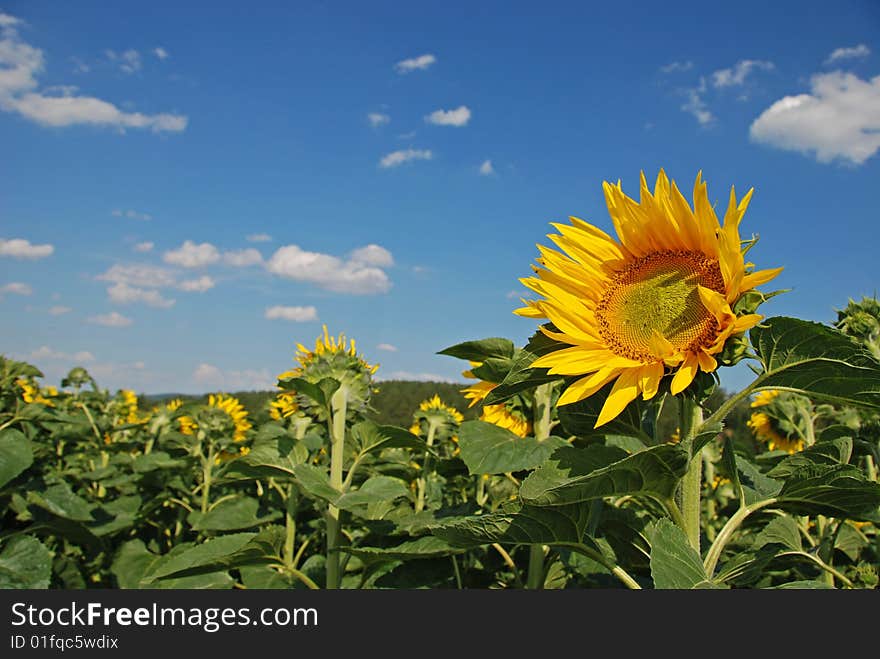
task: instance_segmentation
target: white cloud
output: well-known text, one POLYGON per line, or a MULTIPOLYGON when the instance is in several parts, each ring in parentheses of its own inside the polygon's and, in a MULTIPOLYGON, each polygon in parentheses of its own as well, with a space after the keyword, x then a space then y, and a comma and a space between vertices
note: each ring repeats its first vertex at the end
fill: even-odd
POLYGON ((205 243, 197 244, 187 239, 181 247, 175 250, 166 251, 163 256, 163 260, 168 263, 188 268, 202 267, 217 262, 220 258, 219 252, 215 246, 209 243, 205 243))
POLYGON ((105 53, 108 59, 113 63, 117 65, 122 72, 130 75, 139 71, 142 67, 142 62, 140 53, 132 48, 118 54, 112 50, 106 50, 105 53))
POLYGON ((693 62, 688 60, 686 61, 674 61, 664 66, 660 67, 660 73, 669 74, 677 72, 685 72, 691 70, 693 67, 693 62))
POLYGON ((453 110, 446 110, 438 109, 425 117, 425 121, 432 124, 459 127, 467 125, 471 117, 471 110, 466 106, 463 105, 453 110))
POLYGON ((25 296, 30 296, 33 292, 32 287, 27 284, 19 282, 12 282, 0 287, 0 297, 3 293, 7 293, 25 296))
POLYGON ((487 159, 480 165, 479 170, 480 175, 487 176, 493 175, 495 172, 491 160, 487 159))
MULTIPOLYGON (((138 112, 124 112, 112 103, 90 96, 74 95, 63 89, 60 95, 52 93, 51 88, 40 90, 37 78, 45 70, 45 58, 42 50, 29 45, 21 39, 15 27, 21 21, 4 14, 7 18, 0 28, 0 110, 19 114, 29 120, 46 126, 59 127, 78 125, 112 126, 122 131, 127 128, 147 128, 155 132, 180 132, 186 128, 188 120, 187 116, 167 113, 149 115, 138 112)), ((123 54, 118 60, 119 65, 134 69, 137 60, 132 56, 123 54)))
POLYGON ((522 297, 527 297, 531 295, 528 291, 522 290, 510 290, 506 295, 506 299, 518 299, 522 297))
POLYGON ((148 221, 152 219, 151 215, 147 213, 143 213, 132 210, 128 210, 114 209, 111 213, 112 216, 117 217, 122 217, 144 221, 148 221))
POLYGON ((170 308, 175 304, 175 300, 165 298, 156 290, 149 290, 136 287, 121 282, 115 284, 107 289, 108 296, 112 302, 119 304, 124 304, 141 303, 158 308, 170 308))
POLYGON ((408 161, 415 160, 431 160, 433 155, 431 150, 423 150, 407 149, 395 151, 384 156, 380 161, 379 166, 382 168, 391 168, 396 167, 408 161))
POLYGON ((155 48, 150 52, 154 55, 160 60, 164 60, 170 57, 170 55, 166 49, 160 46, 155 48))
POLYGON ((179 283, 178 288, 183 291, 192 292, 204 292, 214 287, 216 282, 209 276, 204 275, 194 280, 186 280, 179 283))
POLYGON ((811 80, 811 93, 783 97, 766 109, 750 126, 750 136, 753 141, 767 144, 782 149, 814 154, 818 162, 827 163, 837 159, 858 165, 863 163, 880 149, 880 75, 866 81, 850 73, 836 72, 814 75, 811 80))
POLYGON ((406 140, 411 139, 415 137, 417 133, 415 130, 404 133, 397 135, 397 138, 402 140, 406 140))
POLYGON ((268 234, 264 233, 257 233, 246 236, 246 240, 249 242, 257 242, 255 243, 264 242, 268 242, 272 241, 272 237, 268 234))
POLYGON ((95 279, 117 283, 122 283, 132 286, 144 288, 150 288, 171 287, 175 285, 176 279, 174 272, 167 268, 157 266, 136 264, 126 265, 116 264, 108 269, 104 274, 98 275, 95 279))
POLYGON ((733 67, 715 71, 712 75, 712 83, 715 88, 722 88, 743 85, 751 72, 755 70, 762 70, 769 71, 775 68, 773 63, 768 61, 754 60, 741 60, 733 67))
MULTIPOLYGON (((311 282, 324 289, 336 292, 367 295, 387 292, 391 287, 391 283, 386 273, 379 267, 351 259, 346 260, 330 255, 302 250, 298 245, 288 245, 278 249, 266 264, 267 269, 273 274, 294 280, 311 282)), ((379 254, 376 250, 371 249, 372 253, 379 254)))
POLYGON ((149 241, 144 241, 134 245, 134 250, 141 253, 150 252, 155 246, 153 242, 149 241))
POLYGON ((869 55, 871 51, 865 44, 858 44, 857 46, 851 47, 842 47, 834 50, 825 61, 826 64, 831 64, 846 59, 851 59, 865 57, 869 55))
POLYGON ((236 267, 243 267, 260 264, 264 261, 259 251, 253 248, 247 248, 240 250, 232 250, 224 252, 223 257, 223 262, 228 265, 236 267))
POLYGON ((88 322, 108 327, 120 328, 130 326, 133 322, 131 319, 122 315, 114 311, 108 314, 104 314, 93 316, 88 318, 88 322))
POLYGON ((49 308, 48 312, 50 315, 57 316, 66 314, 72 311, 72 308, 66 306, 60 305, 56 305, 49 308))
POLYGON ((391 344, 385 343, 381 343, 376 346, 376 348, 381 351, 392 352, 397 352, 398 348, 391 344))
POLYGON ((35 361, 40 360, 52 360, 81 362, 91 362, 95 360, 94 355, 87 351, 81 351, 71 354, 56 350, 44 345, 29 354, 27 358, 35 361))
POLYGON ((201 386, 229 391, 242 390, 268 390, 275 389, 277 380, 271 375, 268 369, 223 370, 213 364, 202 363, 197 366, 192 375, 193 381, 201 386))
POLYGON ((296 322, 306 322, 318 320, 317 311, 314 306, 285 306, 277 305, 266 309, 264 317, 271 320, 280 319, 296 322))
POLYGON ((681 110, 692 114, 697 120, 699 124, 704 126, 710 124, 714 119, 713 115, 706 105, 701 96, 698 87, 685 90, 688 101, 681 106, 681 110))
POLYGON ((394 264, 392 254, 387 249, 375 244, 371 244, 366 246, 358 248, 352 251, 350 257, 350 262, 383 268, 391 267, 394 264))
POLYGON ((12 27, 21 23, 21 20, 17 18, 7 14, 0 12, 0 28, 12 27))
POLYGON ((406 59, 396 63, 394 68, 401 74, 409 73, 418 70, 425 70, 437 61, 436 57, 432 54, 424 54, 417 57, 406 59))
POLYGON ((382 113, 369 113, 367 116, 368 121, 373 128, 378 127, 390 123, 391 119, 389 115, 382 113))
MULTIPOLYGON (((27 259, 38 259, 48 257, 54 252, 54 248, 51 244, 33 245, 28 240, 22 239, 15 239, 7 240, 0 238, 0 256, 9 256, 14 258, 27 259)), ((3 71, 0 71, 1 76, 3 71)))
POLYGON ((78 74, 82 74, 87 73, 91 71, 91 67, 86 63, 77 57, 70 57, 70 60, 74 65, 73 73, 78 74))

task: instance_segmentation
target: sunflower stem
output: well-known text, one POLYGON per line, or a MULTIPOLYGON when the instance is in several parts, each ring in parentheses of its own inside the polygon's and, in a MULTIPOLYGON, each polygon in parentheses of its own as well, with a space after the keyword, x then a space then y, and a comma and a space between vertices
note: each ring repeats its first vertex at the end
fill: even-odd
MULTIPOLYGON (((540 442, 550 437, 551 419, 552 383, 546 383, 539 386, 534 392, 534 406, 533 429, 535 439, 540 442)), ((530 548, 527 578, 527 589, 542 589, 544 580, 544 546, 540 544, 533 544, 530 548)))
MULTIPOLYGON (((330 425, 331 437, 331 460, 329 485, 341 493, 343 485, 343 468, 345 425, 347 411, 348 393, 347 388, 343 385, 331 396, 331 405, 332 421, 330 425)), ((327 511, 327 546, 326 569, 326 587, 330 589, 340 588, 340 555, 338 551, 340 532, 340 510, 331 504, 327 511)))
MULTIPOLYGON (((700 549, 701 515, 701 482, 703 465, 700 451, 695 454, 692 453, 687 471, 681 483, 681 508, 684 524, 684 531, 692 547, 699 553, 700 549)), ((690 398, 682 397, 680 401, 680 431, 682 445, 691 447, 693 439, 703 420, 702 408, 696 401, 690 398)))
POLYGON ((418 480, 418 491, 417 500, 415 504, 415 513, 419 513, 424 509, 426 493, 429 464, 431 455, 430 450, 433 444, 437 428, 437 419, 430 418, 426 442, 426 449, 420 476, 418 480))

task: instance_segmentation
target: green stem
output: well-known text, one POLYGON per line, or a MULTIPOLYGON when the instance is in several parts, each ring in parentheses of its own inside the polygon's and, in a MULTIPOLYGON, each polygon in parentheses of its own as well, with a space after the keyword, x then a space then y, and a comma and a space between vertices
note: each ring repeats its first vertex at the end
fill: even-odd
MULTIPOLYGON (((712 521, 715 517, 716 513, 715 497, 713 495, 708 498, 706 507, 707 519, 707 523, 705 529, 707 539, 710 543, 714 540, 716 533, 712 521)), ((715 466, 708 454, 704 452, 702 455, 703 459, 703 465, 705 478, 710 487, 714 486, 715 470, 715 466)))
MULTIPOLYGON (((696 456, 692 454, 688 469, 681 483, 681 508, 684 524, 683 529, 692 547, 699 553, 700 549, 701 516, 701 482, 703 465, 701 455, 697 452, 696 456)), ((690 446, 698 428, 702 423, 702 409, 695 400, 688 398, 680 398, 680 432, 682 445, 690 446)))
POLYGON ((797 556, 805 558, 813 562, 824 571, 824 572, 830 579, 829 585, 834 586, 834 577, 838 579, 849 588, 854 588, 852 581, 829 564, 825 562, 820 558, 806 552, 798 551, 792 551, 790 552, 784 552, 779 556, 797 556))
POLYGON ((288 570, 295 565, 294 560, 294 554, 296 530, 295 519, 291 511, 295 490, 292 483, 288 488, 285 504, 285 542, 283 552, 285 566, 288 570))
POLYGON ((752 504, 753 505, 742 507, 732 516, 729 519, 719 533, 709 550, 704 561, 704 566, 707 576, 711 579, 723 550, 734 533, 748 516, 761 509, 776 503, 776 499, 769 499, 752 504))
POLYGON ((517 587, 524 588, 524 584, 523 584, 515 563, 509 553, 498 543, 493 543, 491 546, 498 552, 507 566, 509 567, 513 574, 517 587))
MULTIPOLYGON (((341 493, 343 485, 343 463, 344 453, 345 423, 347 411, 347 388, 343 385, 331 396, 331 408, 332 420, 330 424, 331 438, 331 445, 330 486, 341 493)), ((332 589, 340 588, 340 555, 337 550, 340 533, 340 510, 332 505, 328 505, 327 520, 326 587, 332 589)))
POLYGON ((434 418, 430 419, 426 441, 426 449, 423 461, 420 478, 418 480, 418 493, 415 505, 415 513, 419 513, 424 509, 427 484, 427 479, 431 454, 430 450, 433 444, 435 438, 437 426, 437 422, 434 418))
POLYGON ((203 514, 207 513, 209 509, 209 500, 210 490, 212 483, 212 472, 214 456, 213 446, 209 449, 207 458, 202 457, 202 487, 201 510, 203 514))
POLYGON ((530 547, 527 581, 527 588, 533 590, 543 589, 544 573, 543 567, 544 559, 544 549, 542 544, 532 544, 530 547))
POLYGON ((453 554, 451 557, 458 591, 463 589, 461 575, 459 567, 456 556, 453 554))
POLYGON ((608 559, 599 552, 579 543, 560 543, 560 546, 564 546, 584 555, 601 564, 630 589, 637 590, 642 588, 637 581, 621 567, 608 559))

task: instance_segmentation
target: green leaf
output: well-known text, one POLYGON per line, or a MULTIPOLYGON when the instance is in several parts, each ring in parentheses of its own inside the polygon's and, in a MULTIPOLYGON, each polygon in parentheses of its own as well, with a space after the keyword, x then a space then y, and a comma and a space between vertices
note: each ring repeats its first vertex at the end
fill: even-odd
POLYGON ((341 493, 331 486, 329 482, 329 477, 325 467, 323 468, 308 464, 301 464, 295 466, 293 470, 296 478, 296 482, 300 490, 307 496, 334 503, 341 493))
POLYGON ((227 571, 221 570, 179 578, 169 578, 153 581, 151 573, 195 547, 190 543, 175 546, 166 555, 156 555, 149 551, 141 540, 132 540, 122 545, 114 560, 111 569, 120 588, 125 589, 228 589, 235 583, 227 571))
POLYGON ((259 501, 250 497, 239 497, 232 499, 227 499, 222 501, 206 513, 194 511, 188 516, 188 521, 194 531, 222 531, 248 529, 271 521, 281 516, 281 510, 262 517, 257 516, 259 501))
POLYGON ((786 516, 782 516, 773 518, 755 537, 754 544, 756 548, 773 543, 780 544, 791 550, 802 551, 803 549, 800 532, 796 521, 790 517, 786 516))
POLYGON ((74 493, 66 482, 60 482, 50 486, 41 492, 29 491, 27 495, 28 502, 38 506, 57 516, 68 520, 79 521, 93 521, 90 505, 83 499, 74 493))
POLYGON ((378 425, 370 421, 363 421, 354 425, 351 429, 352 437, 361 454, 376 453, 387 448, 407 448, 422 452, 428 449, 425 441, 406 430, 394 426, 384 425, 378 425))
POLYGON ((595 394, 585 399, 566 405, 557 407, 560 422, 566 433, 582 437, 599 437, 609 435, 618 435, 638 438, 646 445, 654 444, 654 440, 642 430, 642 418, 645 406, 641 399, 637 399, 628 405, 616 418, 597 429, 595 425, 598 420, 602 407, 614 383, 609 383, 595 394))
POLYGON ((784 484, 777 498, 777 507, 797 515, 821 515, 870 521, 878 519, 878 506, 880 506, 880 484, 866 480, 858 468, 848 465, 837 465, 829 467, 816 466, 795 472, 784 484))
POLYGON ((8 428, 0 432, 0 488, 5 485, 33 464, 33 451, 31 443, 19 430, 8 428))
POLYGON ((503 512, 456 518, 434 525, 430 529, 433 534, 455 546, 468 547, 494 543, 507 544, 531 544, 564 545, 584 543, 586 530, 590 519, 591 505, 582 503, 544 508, 526 505, 503 512))
POLYGON ((391 508, 391 504, 395 499, 409 495, 409 489, 402 479, 385 476, 372 476, 361 484, 359 489, 342 493, 338 491, 330 485, 328 476, 325 470, 311 465, 302 464, 295 468, 297 483, 305 495, 332 504, 339 508, 369 519, 381 519, 391 508))
POLYGON ((481 362, 490 357, 503 358, 512 358, 515 350, 514 344, 509 339, 496 337, 479 340, 468 341, 451 346, 440 351, 436 354, 446 355, 472 361, 481 362))
POLYGON ((462 423, 459 430, 459 438, 460 456, 467 466, 470 474, 501 474, 535 468, 541 464, 557 449, 567 444, 563 439, 552 437, 539 441, 532 437, 519 437, 508 430, 487 422, 475 420, 462 423))
POLYGON ((153 581, 166 577, 178 576, 193 569, 209 566, 213 567, 222 561, 227 560, 239 552, 252 540, 256 537, 256 533, 238 533, 216 537, 189 548, 167 561, 147 576, 147 580, 153 581))
POLYGON ((173 470, 185 465, 186 461, 172 458, 168 453, 161 451, 153 451, 153 452, 136 456, 132 461, 131 466, 133 471, 137 473, 146 473, 157 470, 173 470))
POLYGON ((329 405, 329 400, 320 386, 301 378, 289 378, 279 379, 278 383, 278 387, 287 391, 294 391, 298 394, 304 395, 316 402, 318 405, 325 406, 329 405))
POLYGON ((550 376, 547 369, 531 368, 530 365, 539 357, 554 351, 569 346, 549 338, 542 332, 538 331, 530 339, 527 345, 518 351, 502 381, 495 388, 490 391, 485 400, 485 404, 498 404, 509 399, 518 393, 532 389, 545 383, 560 379, 560 376, 550 376))
POLYGON ((704 447, 715 439, 719 434, 723 432, 723 425, 721 422, 703 423, 693 438, 691 452, 696 455, 704 447))
POLYGON ((731 437, 725 435, 722 452, 721 463, 727 475, 730 479, 735 493, 737 497, 741 502, 745 501, 742 485, 740 481, 733 441, 731 437))
POLYGON ((683 531, 666 518, 661 518, 647 529, 651 547, 650 567, 655 589, 689 589, 707 586, 710 580, 704 569, 702 560, 697 552, 689 543, 683 531))
POLYGON ((49 587, 52 569, 52 554, 40 541, 33 537, 26 535, 14 537, 5 542, 0 553, 0 589, 45 589, 49 587))
POLYGON ((784 459, 766 473, 769 477, 786 479, 796 472, 815 465, 832 466, 838 464, 847 464, 852 454, 853 442, 850 437, 840 437, 832 440, 818 443, 788 457, 784 459))
POLYGON ((262 438, 255 441, 247 455, 239 458, 231 465, 228 473, 242 473, 255 478, 266 477, 273 477, 277 479, 289 478, 295 475, 295 468, 308 460, 309 452, 304 442, 296 440, 284 432, 279 435, 273 434, 262 438))
POLYGON ((554 506, 612 496, 645 494, 664 499, 671 498, 680 480, 685 473, 689 460, 687 453, 675 445, 665 444, 647 449, 609 464, 605 461, 614 450, 618 455, 623 452, 618 449, 591 446, 586 449, 565 448, 557 450, 548 462, 524 480, 521 487, 520 496, 524 502, 541 506, 554 506))
POLYGON ((741 456, 735 456, 736 465, 745 497, 746 503, 750 505, 759 501, 774 497, 780 491, 782 483, 761 473, 756 466, 741 456))
POLYGON ((92 511, 95 523, 89 525, 89 529, 98 537, 106 536, 134 526, 142 503, 141 497, 137 495, 130 495, 116 498, 103 504, 92 511))
POLYGON ((464 550, 451 545, 438 537, 430 536, 424 536, 419 538, 405 542, 395 546, 385 548, 379 547, 361 547, 345 546, 339 547, 340 551, 354 555, 367 563, 440 557, 460 553, 464 550))
POLYGON ((775 589, 835 589, 833 586, 824 581, 812 580, 802 580, 790 582, 776 586, 775 589))
POLYGON ((837 404, 880 408, 880 363, 843 333, 825 325, 788 317, 775 317, 750 330, 750 339, 763 366, 763 373, 754 381, 754 390, 767 389, 778 389, 797 392, 812 398, 837 404))

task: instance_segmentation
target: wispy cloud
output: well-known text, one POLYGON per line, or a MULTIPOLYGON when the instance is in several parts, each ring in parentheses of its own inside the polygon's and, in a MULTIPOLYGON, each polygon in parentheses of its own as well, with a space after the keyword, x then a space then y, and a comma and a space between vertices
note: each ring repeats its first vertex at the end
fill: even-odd
POLYGON ((438 109, 425 117, 425 121, 430 124, 446 126, 461 127, 466 126, 470 120, 471 116, 471 110, 466 106, 463 105, 455 109, 449 110, 438 109))
POLYGON ((27 358, 35 361, 52 360, 78 362, 83 363, 92 362, 96 359, 91 352, 85 351, 79 351, 71 354, 51 348, 48 346, 44 345, 28 354, 27 358))
POLYGON ((214 287, 216 283, 212 277, 204 275, 196 279, 182 281, 177 285, 177 289, 188 292, 204 292, 214 287))
POLYGON ((857 46, 851 47, 843 47, 835 49, 828 57, 825 61, 826 64, 833 64, 848 59, 853 59, 866 57, 872 52, 866 44, 858 44, 857 46))
POLYGON ((271 242, 273 237, 268 234, 264 233, 257 233, 246 236, 246 240, 249 242, 259 243, 262 242, 271 242))
POLYGON ((853 74, 836 71, 831 73, 815 75, 811 78, 811 92, 779 99, 764 111, 750 126, 750 136, 752 140, 782 149, 814 154, 817 161, 826 163, 838 160, 856 165, 862 164, 880 149, 880 75, 866 81, 853 74))
POLYGON ((0 256, 8 256, 14 258, 34 260, 50 256, 54 251, 54 246, 50 244, 43 244, 37 245, 31 244, 27 239, 13 239, 7 240, 0 238, 0 256))
POLYGON ((392 344, 386 343, 381 343, 376 346, 377 350, 388 352, 397 352, 398 348, 392 344))
POLYGON ((674 61, 660 67, 660 72, 664 74, 668 74, 680 72, 685 72, 691 70, 693 67, 693 62, 689 60, 684 61, 674 61))
POLYGON ((388 373, 383 373, 380 371, 377 375, 376 380, 408 380, 417 381, 440 382, 454 382, 458 381, 439 374, 428 372, 415 372, 402 370, 399 370, 388 373))
POLYGON ((436 63, 437 59, 433 54, 424 54, 416 57, 403 60, 396 63, 394 69, 401 74, 405 74, 419 70, 425 70, 435 63, 436 63))
POLYGON ((0 299, 4 293, 27 296, 32 295, 33 291, 31 286, 27 284, 19 282, 11 282, 0 287, 0 299))
POLYGON ((161 308, 170 308, 175 304, 175 300, 166 298, 158 291, 154 289, 143 289, 121 282, 115 284, 107 289, 108 296, 111 301, 118 304, 128 304, 141 303, 152 307, 161 308))
POLYGON ((703 99, 702 95, 705 91, 705 80, 701 79, 700 87, 683 90, 687 99, 685 103, 681 105, 681 110, 690 114, 695 117, 700 125, 705 126, 709 124, 714 120, 714 116, 711 112, 703 99))
POLYGON ((263 262, 263 258, 260 252, 253 248, 248 248, 239 250, 230 250, 223 253, 222 259, 225 264, 235 267, 244 267, 261 264, 263 262))
POLYGON ((768 61, 747 59, 737 62, 733 67, 718 70, 712 73, 712 83, 715 88, 723 88, 743 85, 746 81, 747 77, 754 71, 760 70, 767 71, 773 70, 775 67, 773 63, 768 61))
POLYGON ((158 59, 163 60, 167 59, 171 56, 166 49, 160 46, 158 46, 151 51, 153 55, 157 57, 158 59))
POLYGON ((111 215, 115 217, 124 217, 130 219, 145 221, 152 220, 152 215, 145 213, 129 209, 130 210, 115 209, 111 211, 111 215))
POLYGON ((191 377, 196 384, 208 388, 231 390, 265 390, 274 389, 277 381, 267 369, 224 370, 214 365, 206 363, 201 363, 196 368, 191 377))
POLYGON ((100 281, 108 281, 112 283, 123 283, 133 286, 147 288, 156 288, 173 287, 176 283, 176 275, 171 269, 160 266, 141 264, 115 264, 104 273, 95 278, 100 281))
POLYGON ((60 305, 56 305, 49 308, 48 312, 50 315, 57 316, 63 315, 71 312, 73 308, 66 306, 60 305))
POLYGON ((317 309, 313 306, 288 306, 276 305, 266 309, 264 315, 265 319, 274 320, 280 319, 295 322, 308 322, 318 320, 317 309))
POLYGON ((146 241, 135 244, 133 248, 137 252, 144 253, 152 251, 154 247, 154 243, 150 241, 146 241))
POLYGON ((367 114, 367 118, 370 125, 375 128, 388 124, 391 120, 391 117, 387 114, 375 112, 367 114))
POLYGON ((394 168, 406 162, 416 160, 431 160, 433 156, 432 150, 405 149, 407 150, 398 150, 385 155, 380 159, 379 166, 382 168, 394 168))
POLYGON ((495 172, 491 159, 487 159, 480 165, 479 170, 480 175, 485 176, 492 176, 495 172))
POLYGON ((119 70, 128 75, 133 74, 142 69, 142 59, 140 53, 133 49, 129 49, 122 52, 116 52, 112 50, 106 50, 105 54, 108 60, 119 68, 119 70))
POLYGON ((122 315, 114 311, 107 314, 102 314, 90 317, 87 319, 89 323, 95 324, 107 327, 118 328, 128 327, 133 324, 133 321, 129 318, 122 315))
POLYGON ((207 242, 199 244, 186 240, 179 248, 166 251, 163 256, 163 260, 167 263, 180 266, 187 268, 192 268, 203 267, 215 263, 220 260, 220 254, 218 249, 213 245, 207 242))
MULTIPOLYGON (((169 113, 149 114, 122 111, 113 103, 94 97, 69 93, 69 89, 58 94, 53 94, 50 89, 39 90, 38 76, 45 71, 45 57, 42 50, 34 47, 22 40, 16 28, 20 23, 19 19, 3 14, 6 18, 0 29, 0 111, 16 113, 29 120, 45 126, 62 127, 77 125, 110 126, 123 131, 127 129, 149 129, 155 132, 180 132, 186 129, 188 118, 183 115, 169 113)), ((135 60, 129 57, 116 60, 122 65, 136 71, 135 60)))
POLYGON ((335 292, 364 295, 384 293, 391 289, 391 282, 386 272, 380 266, 374 265, 380 249, 387 254, 386 260, 391 260, 390 252, 378 246, 368 246, 355 251, 346 259, 322 253, 305 251, 296 245, 288 245, 278 249, 266 264, 267 270, 276 275, 289 279, 314 283, 323 289, 335 292), (363 261, 364 249, 374 256, 373 263, 363 261))

